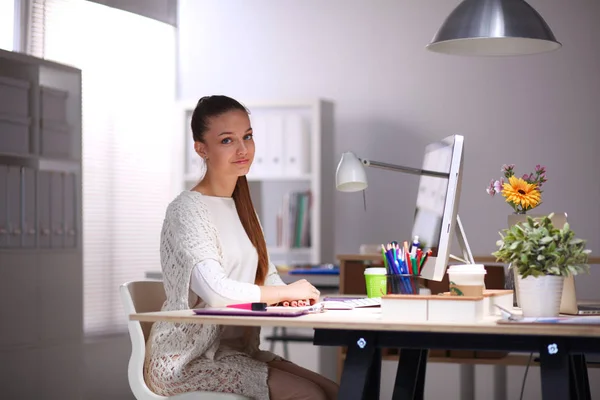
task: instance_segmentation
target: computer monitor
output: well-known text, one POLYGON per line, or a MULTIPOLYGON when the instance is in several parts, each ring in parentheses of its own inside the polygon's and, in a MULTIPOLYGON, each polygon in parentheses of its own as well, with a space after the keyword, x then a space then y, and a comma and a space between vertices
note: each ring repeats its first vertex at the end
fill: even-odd
POLYGON ((429 280, 442 281, 450 258, 454 259, 466 264, 474 262, 458 213, 461 186, 463 171, 463 160, 464 136, 454 135, 428 145, 425 150, 422 170, 447 173, 447 178, 422 174, 420 178, 412 235, 419 237, 419 241, 424 248, 430 248, 432 252, 421 272, 422 277, 429 280), (452 239, 455 234, 462 251, 462 259, 450 254, 452 239))

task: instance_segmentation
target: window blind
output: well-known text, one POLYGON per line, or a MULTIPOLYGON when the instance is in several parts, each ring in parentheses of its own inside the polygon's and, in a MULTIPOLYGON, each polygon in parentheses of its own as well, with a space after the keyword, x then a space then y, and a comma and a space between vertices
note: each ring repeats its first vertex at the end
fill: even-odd
POLYGON ((173 119, 175 100, 175 28, 167 24, 91 2, 79 0, 32 0, 28 49, 31 54, 59 62, 73 65, 82 69, 83 126, 82 141, 83 188, 84 328, 86 335, 114 333, 125 330, 127 319, 122 308, 118 292, 119 285, 130 280, 144 279, 146 271, 160 270, 159 249, 160 231, 166 207, 175 195, 172 180, 175 158, 173 119))
POLYGON ((15 13, 15 4, 14 0, 6 1, 0 1, 0 48, 6 50, 12 51, 14 43, 15 13))

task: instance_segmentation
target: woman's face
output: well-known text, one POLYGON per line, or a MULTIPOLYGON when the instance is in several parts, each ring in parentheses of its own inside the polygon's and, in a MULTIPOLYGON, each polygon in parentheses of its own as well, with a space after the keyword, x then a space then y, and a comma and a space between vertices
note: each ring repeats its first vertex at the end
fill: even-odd
POLYGON ((208 128, 204 135, 203 142, 195 142, 195 148, 197 153, 206 160, 208 170, 213 174, 224 176, 241 176, 247 174, 253 161, 255 152, 255 147, 249 118, 246 112, 239 110, 234 110, 209 119, 208 128))

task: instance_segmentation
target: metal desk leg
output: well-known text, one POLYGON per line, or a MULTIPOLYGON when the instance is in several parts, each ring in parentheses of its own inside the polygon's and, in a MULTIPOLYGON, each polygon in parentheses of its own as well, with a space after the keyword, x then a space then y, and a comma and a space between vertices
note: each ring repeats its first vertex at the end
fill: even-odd
POLYGON ((382 362, 381 349, 376 347, 373 358, 371 366, 369 370, 369 375, 367 379, 367 386, 364 393, 363 398, 367 400, 376 399, 380 399, 380 390, 381 372, 382 362))
POLYGON ((402 400, 406 399, 415 400, 422 400, 424 396, 425 377, 428 354, 428 350, 424 349, 401 349, 398 364, 392 400, 402 400))
MULTIPOLYGON (((287 335, 287 328, 285 327, 274 327, 272 333, 273 336, 277 336, 280 328, 282 332, 281 334, 284 339, 287 335)), ((288 341, 286 340, 282 340, 283 351, 284 353, 284 358, 289 361, 290 360, 289 356, 289 352, 288 341)), ((269 351, 274 353, 276 342, 275 340, 271 340, 269 351)))
MULTIPOLYGON (((289 353, 289 345, 287 340, 284 340, 283 343, 284 357, 286 360, 290 360, 289 353)), ((282 336, 286 337, 287 335, 287 329, 286 327, 282 327, 282 336)))
POLYGON ((570 399, 570 377, 569 362, 570 358, 567 347, 562 341, 546 340, 542 342, 540 352, 540 366, 542 390, 542 397, 544 400, 551 399, 570 399))
POLYGON ((469 364, 460 364, 460 400, 475 400, 475 365, 469 364))
POLYGON ((494 365, 493 369, 494 371, 494 400, 507 400, 507 369, 505 365, 494 365))
POLYGON ((380 388, 381 352, 377 347, 376 338, 375 333, 366 333, 362 335, 356 336, 356 341, 348 345, 346 357, 341 378, 340 388, 338 394, 338 399, 342 400, 355 399, 378 399, 380 388))
MULTIPOLYGON (((271 340, 269 350, 270 352, 274 352, 275 346, 275 341, 273 340, 271 340)), ((274 327, 272 331, 272 335, 275 336, 278 334, 279 328, 280 327, 274 327)))
POLYGON ((591 395, 588 377, 586 360, 584 354, 572 354, 570 358, 570 387, 571 399, 582 400, 591 400, 591 395))

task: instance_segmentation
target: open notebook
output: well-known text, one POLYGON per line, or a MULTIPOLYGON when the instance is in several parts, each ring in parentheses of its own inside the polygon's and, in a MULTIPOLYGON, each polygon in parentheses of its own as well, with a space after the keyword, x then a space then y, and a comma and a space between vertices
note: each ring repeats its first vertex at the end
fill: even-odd
POLYGON ((268 309, 274 310, 287 309, 291 309, 306 310, 314 312, 319 312, 320 309, 325 310, 349 310, 357 308, 374 307, 381 307, 381 298, 368 298, 358 297, 354 298, 348 297, 325 297, 322 301, 311 306, 295 307, 287 306, 289 307, 279 306, 268 307, 268 309))

